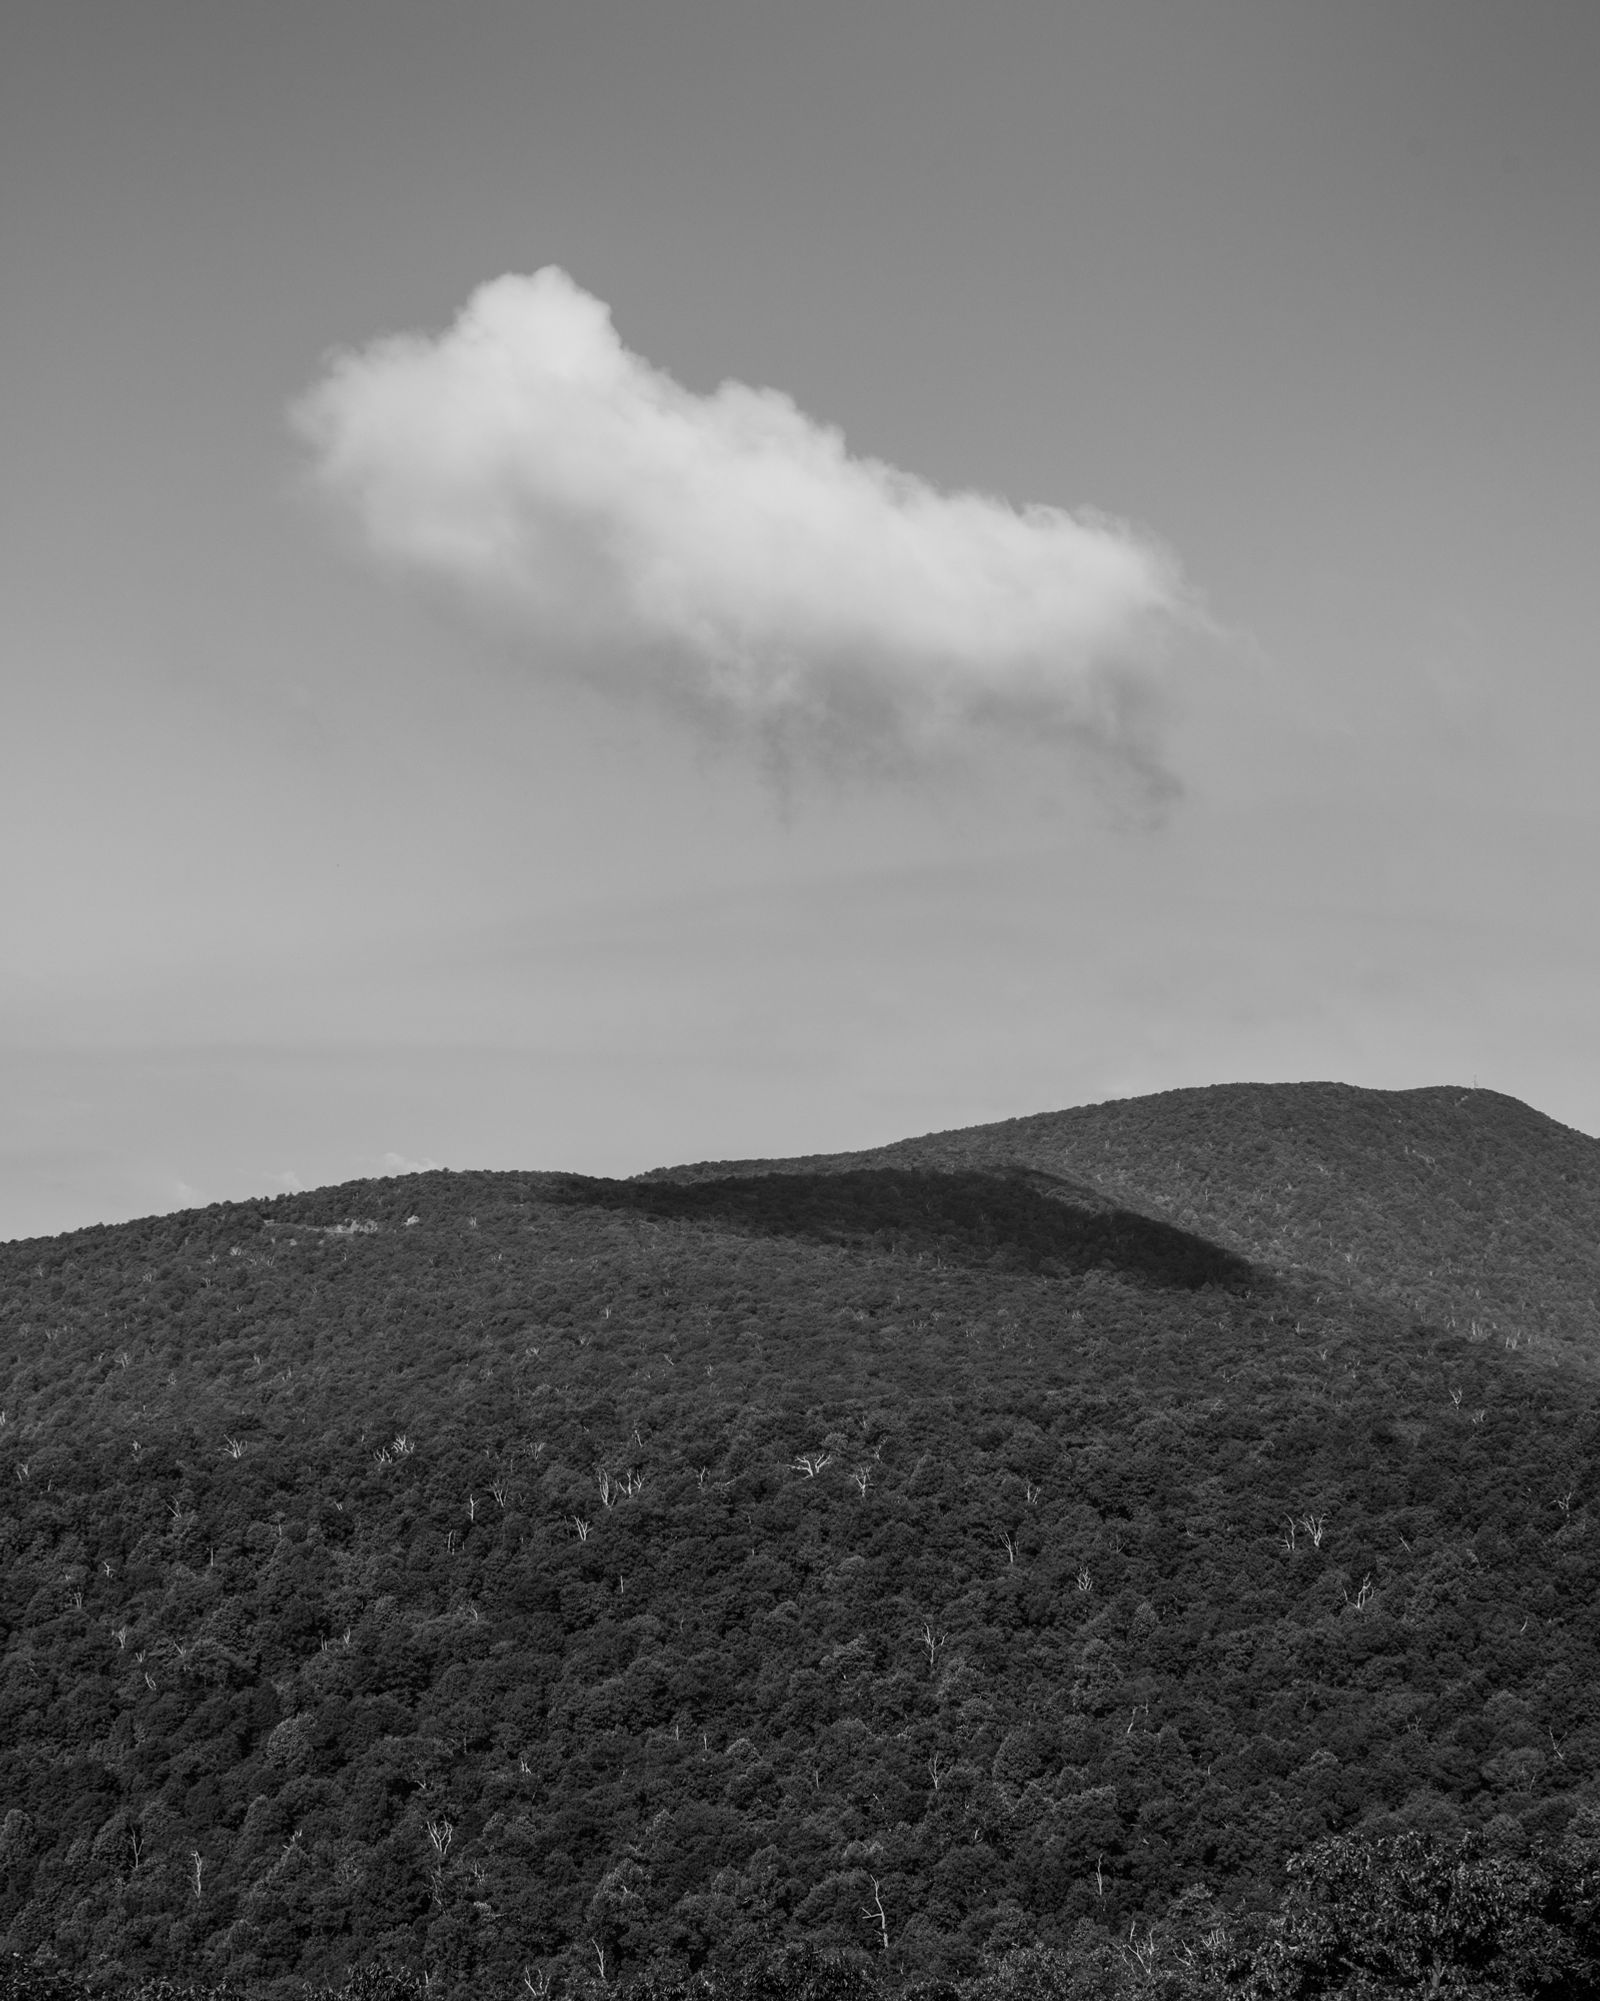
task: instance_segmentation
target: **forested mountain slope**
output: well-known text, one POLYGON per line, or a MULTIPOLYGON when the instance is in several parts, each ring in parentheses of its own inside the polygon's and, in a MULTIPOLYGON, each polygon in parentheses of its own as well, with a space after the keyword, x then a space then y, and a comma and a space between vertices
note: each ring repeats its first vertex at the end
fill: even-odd
POLYGON ((862 1153, 799 1161, 725 1163, 662 1171, 674 1177, 898 1164, 935 1168, 1027 1166, 1092 1185, 1109 1197, 1216 1240, 1275 1271, 1332 1275, 1462 1332, 1600 1367, 1600 1143, 1500 1093, 1451 1086, 1386 1093, 1330 1083, 1229 1085, 1168 1092, 924 1136, 862 1153))
POLYGON ((348 1186, 0 1247, 0 1926, 10 1951, 86 1973, 171 1972, 280 1995, 382 1957, 472 1996, 739 1960, 784 1942, 879 1951, 901 1977, 953 1977, 1033 1942, 1082 1954, 1177 1906, 1192 1919, 1277 1899, 1285 1858, 1331 1830, 1482 1832, 1505 1851, 1586 1825, 1600 1793, 1600 1638, 1592 1516, 1599 1411, 1586 1381, 1349 1294, 1270 1278, 1232 1251, 1043 1175, 901 1168, 683 1182, 450 1173, 348 1186))

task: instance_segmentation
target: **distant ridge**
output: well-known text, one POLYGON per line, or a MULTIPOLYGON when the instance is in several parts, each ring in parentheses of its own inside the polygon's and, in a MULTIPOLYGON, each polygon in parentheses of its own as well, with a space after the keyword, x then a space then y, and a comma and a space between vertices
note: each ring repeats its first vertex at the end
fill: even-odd
POLYGON ((866 1151, 793 1160, 703 1163, 659 1171, 669 1179, 891 1166, 960 1169, 1014 1165, 1090 1184, 1107 1198, 1208 1238, 1279 1272, 1328 1277, 1404 1305, 1423 1318, 1477 1337, 1600 1368, 1600 1143, 1503 1093, 1452 1085, 1382 1092, 1332 1082, 1234 1084, 1177 1090, 924 1135, 866 1151))

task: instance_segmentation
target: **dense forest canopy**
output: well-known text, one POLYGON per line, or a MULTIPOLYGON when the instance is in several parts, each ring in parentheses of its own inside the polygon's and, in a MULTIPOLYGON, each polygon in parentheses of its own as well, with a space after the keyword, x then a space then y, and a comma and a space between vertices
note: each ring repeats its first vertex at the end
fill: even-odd
MULTIPOLYGON (((1452 1955, 1500 1993, 1587 1993, 1600 1787, 1600 1640, 1592 1510, 1600 1391, 1572 1361, 1571 1263, 1557 1259, 1543 1342, 1513 1341, 1426 1311, 1393 1261, 1381 1282, 1260 1254, 1243 1223, 1250 1145, 1220 1141, 1222 1098, 1200 1092, 1213 1141, 1205 1173, 1180 1201, 1169 1099, 1083 1112, 1070 1147, 1030 1121, 1010 1156, 990 1128, 827 1164, 753 1163, 617 1182, 557 1174, 429 1173, 1 1246, 0 1925, 17 1966, 121 1990, 161 1975, 270 1996, 379 1976, 462 1994, 760 1985, 823 1994, 914 1983, 988 1994, 1405 1991, 1452 1955)), ((1539 1188, 1583 1189, 1587 1142, 1491 1098, 1520 1232, 1539 1188)), ((1335 1251, 1364 1215, 1350 1107, 1309 1086, 1284 1148, 1343 1160, 1325 1211, 1335 1251)), ((1398 1093, 1407 1146, 1450 1106, 1398 1093)), ((1493 1177, 1493 1141, 1434 1155, 1493 1177)), ((1447 1203, 1417 1226, 1436 1244, 1464 1226, 1447 1203)), ((1405 1154, 1373 1141, 1376 1186, 1405 1154)))
POLYGON ((1600 1350, 1600 1143, 1501 1093, 1453 1086, 1390 1092, 1330 1084, 1227 1085, 1179 1090, 925 1136, 854 1155, 778 1163, 711 1164, 663 1171, 671 1176, 903 1165, 945 1169, 1027 1167, 1089 1182, 1117 1201, 1200 1233, 1277 1272, 1332 1276, 1469 1335, 1557 1350, 1565 1359, 1595 1365, 1600 1350))

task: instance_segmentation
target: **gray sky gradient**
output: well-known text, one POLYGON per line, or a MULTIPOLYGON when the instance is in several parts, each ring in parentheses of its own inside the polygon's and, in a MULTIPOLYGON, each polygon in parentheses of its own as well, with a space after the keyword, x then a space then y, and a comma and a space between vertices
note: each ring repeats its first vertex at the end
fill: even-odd
POLYGON ((17 1235, 430 1161, 628 1171, 666 1159, 837 1146, 1179 1083, 1320 1076, 1387 1086, 1476 1079, 1600 1132, 1599 663, 1594 604, 1600 311, 1600 12, 1583 0, 1116 0, 1116 4, 487 4, 26 0, 11 12, 0 92, 4 339, 0 354, 0 1234, 17 1235), (1180 790, 1162 817, 1132 809, 1091 758, 1045 743, 982 740, 938 769, 772 775, 743 743, 555 669, 538 645, 373 569, 317 502, 288 412, 339 351, 403 330, 439 334, 486 280, 557 264, 610 309, 626 346, 700 396, 728 378, 781 391, 850 446, 935 485, 1120 516, 1174 552, 1216 628, 1168 661, 1161 753, 1180 790))

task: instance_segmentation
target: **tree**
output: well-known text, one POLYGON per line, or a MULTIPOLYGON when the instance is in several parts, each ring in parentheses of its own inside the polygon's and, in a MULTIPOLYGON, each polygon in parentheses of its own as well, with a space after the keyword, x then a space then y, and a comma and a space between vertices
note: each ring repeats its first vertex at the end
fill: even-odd
POLYGON ((1600 1858, 1592 1844, 1578 1843, 1521 1857, 1490 1853, 1476 1835, 1448 1843, 1410 1832, 1378 1841, 1358 1836, 1322 1841, 1291 1863, 1291 1887, 1281 1911, 1229 1985, 1263 2001, 1308 2001, 1324 1996, 1360 2001, 1388 1995, 1539 1997, 1539 2001, 1580 2001, 1600 1990, 1600 1858))

